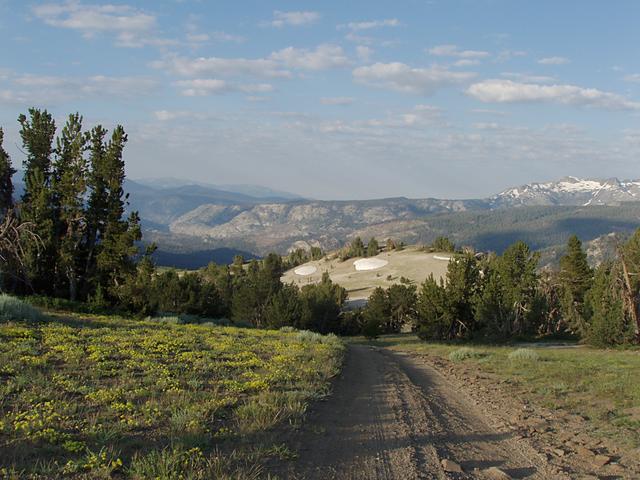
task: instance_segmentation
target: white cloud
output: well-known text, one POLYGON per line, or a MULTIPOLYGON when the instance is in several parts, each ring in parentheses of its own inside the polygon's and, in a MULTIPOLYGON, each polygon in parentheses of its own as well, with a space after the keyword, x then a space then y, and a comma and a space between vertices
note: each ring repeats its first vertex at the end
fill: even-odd
POLYGON ((542 58, 537 61, 537 63, 544 65, 561 65, 566 64, 570 62, 570 60, 564 57, 556 56, 552 56, 554 57, 548 57, 542 58))
POLYGON ((9 103, 18 104, 38 104, 49 105, 86 98, 134 98, 138 96, 145 95, 157 88, 157 81, 146 77, 116 77, 99 75, 87 77, 70 77, 27 75, 18 75, 8 78, 9 88, 3 91, 2 100, 9 103))
POLYGON ((247 40, 245 37, 238 35, 230 34, 223 31, 215 31, 212 35, 213 38, 218 41, 223 42, 243 43, 247 40))
POLYGON ((629 74, 623 77, 624 81, 629 82, 636 83, 640 83, 640 74, 629 74))
POLYGON ((491 79, 471 85, 466 92, 469 96, 486 103, 513 103, 536 102, 551 102, 560 104, 602 108, 613 110, 640 110, 640 102, 633 102, 620 95, 591 88, 584 88, 572 85, 542 85, 516 82, 509 80, 491 79))
POLYGON ((191 112, 185 111, 176 111, 161 110, 153 112, 155 118, 160 121, 169 121, 181 118, 186 118, 191 116, 191 112))
POLYGON ((393 63, 376 63, 370 66, 359 67, 353 70, 353 77, 356 82, 381 88, 385 88, 406 93, 429 95, 443 87, 464 82, 476 77, 474 72, 453 72, 445 68, 435 66, 427 68, 414 68, 402 63, 395 62, 393 63))
POLYGON ((204 33, 188 33, 186 37, 189 42, 194 43, 204 43, 209 41, 210 40, 210 36, 208 34, 204 33))
POLYGON ((362 45, 358 45, 356 48, 356 53, 359 59, 364 62, 368 62, 370 60, 372 55, 373 55, 374 51, 373 49, 367 46, 362 45))
POLYGON ((517 50, 502 50, 498 55, 496 59, 497 62, 505 62, 517 57, 522 57, 527 55, 527 51, 517 50))
POLYGON ((436 56, 455 57, 465 59, 475 59, 488 57, 489 53, 485 51, 467 50, 461 50, 455 45, 449 44, 444 45, 440 45, 430 48, 428 51, 429 54, 436 56))
POLYGON ((273 92, 273 86, 265 83, 257 84, 237 84, 218 79, 194 79, 192 80, 186 80, 175 82, 175 85, 182 89, 182 95, 187 96, 203 96, 221 94, 233 92, 251 93, 252 94, 273 92))
POLYGON ((465 67, 472 66, 480 64, 480 61, 477 59, 472 59, 464 58, 459 60, 458 60, 453 63, 452 66, 459 67, 465 67))
POLYGON ((301 49, 290 47, 278 51, 271 54, 270 59, 281 62, 286 66, 290 68, 308 70, 322 70, 347 66, 350 62, 341 46, 326 44, 317 46, 315 50, 301 49))
POLYGON ((401 26, 401 22, 395 18, 390 19, 376 20, 369 21, 355 22, 350 22, 347 24, 339 25, 338 28, 341 29, 347 28, 353 31, 359 31, 366 30, 383 27, 397 27, 401 26))
POLYGON ((321 17, 320 13, 313 11, 289 11, 285 12, 281 11, 274 11, 274 17, 270 24, 275 27, 280 28, 286 25, 291 26, 299 26, 311 24, 317 22, 321 17))
POLYGON ((330 105, 345 106, 353 104, 355 99, 351 97, 324 97, 319 101, 324 105, 330 105))
POLYGON ((242 75, 273 78, 289 78, 292 76, 290 72, 282 68, 278 62, 272 59, 266 59, 262 58, 256 59, 210 57, 189 58, 176 56, 172 56, 150 64, 155 68, 162 69, 177 75, 187 77, 197 77, 206 76, 210 77, 242 75))
POLYGON ((146 45, 167 45, 174 44, 174 41, 159 38, 152 35, 152 31, 156 28, 157 20, 155 16, 147 13, 128 5, 100 4, 85 4, 75 0, 71 0, 61 3, 49 3, 33 6, 32 11, 34 15, 48 25, 60 28, 64 28, 78 31, 86 38, 91 38, 100 33, 110 33, 116 35, 116 45, 123 47, 140 47, 146 45))
POLYGON ((508 78, 525 83, 552 83, 557 80, 553 77, 547 76, 526 74, 514 72, 502 72, 501 75, 508 78))

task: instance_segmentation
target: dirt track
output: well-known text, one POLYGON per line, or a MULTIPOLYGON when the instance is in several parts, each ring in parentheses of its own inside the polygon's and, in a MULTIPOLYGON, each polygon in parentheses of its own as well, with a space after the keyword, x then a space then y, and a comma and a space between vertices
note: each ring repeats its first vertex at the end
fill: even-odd
POLYGON ((489 426, 481 411, 461 395, 435 370, 409 356, 367 346, 351 346, 349 350, 342 375, 336 382, 333 395, 326 401, 316 405, 304 427, 291 442, 298 455, 298 459, 281 467, 277 473, 282 477, 294 479, 390 479, 499 478, 502 472, 488 469, 495 466, 512 478, 555 478, 544 459, 525 443, 512 437, 511 433, 497 432, 489 426), (442 460, 449 460, 462 467, 464 474, 444 470, 442 460))

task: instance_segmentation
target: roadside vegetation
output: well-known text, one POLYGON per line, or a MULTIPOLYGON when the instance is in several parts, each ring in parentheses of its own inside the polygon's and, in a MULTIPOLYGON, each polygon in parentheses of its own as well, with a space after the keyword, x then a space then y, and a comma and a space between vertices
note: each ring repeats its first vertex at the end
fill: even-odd
POLYGON ((268 433, 278 426, 300 423, 308 402, 327 394, 330 378, 338 372, 344 347, 336 337, 288 329, 281 331, 198 325, 186 325, 103 316, 43 316, 28 305, 3 295, 0 305, 0 478, 113 478, 166 479, 253 478, 260 472, 260 463, 271 457, 291 455, 280 443, 275 443, 268 433))
POLYGON ((588 434, 610 438, 625 448, 640 448, 640 388, 637 381, 637 374, 640 370, 640 352, 636 349, 601 349, 584 346, 564 348, 537 344, 539 348, 528 346, 501 346, 479 343, 472 344, 425 342, 413 335, 388 335, 375 340, 376 345, 427 356, 436 365, 450 364, 463 369, 463 377, 482 372, 491 374, 497 387, 514 398, 556 411, 561 411, 582 416, 591 428, 588 434))
MULTIPOLYGON (((470 251, 460 252, 449 262, 446 278, 438 281, 431 275, 418 287, 410 283, 395 285, 387 289, 376 288, 361 314, 362 332, 371 339, 381 334, 399 332, 405 326, 409 326, 424 340, 466 340, 494 342, 551 337, 573 338, 597 346, 632 345, 640 343, 640 263, 640 229, 627 242, 619 246, 616 258, 593 269, 589 265, 580 241, 575 235, 569 238, 566 255, 562 257, 558 270, 538 270, 539 255, 522 242, 513 243, 502 255, 489 254, 477 255, 470 251)), ((439 240, 440 247, 448 244, 443 240, 439 240)))

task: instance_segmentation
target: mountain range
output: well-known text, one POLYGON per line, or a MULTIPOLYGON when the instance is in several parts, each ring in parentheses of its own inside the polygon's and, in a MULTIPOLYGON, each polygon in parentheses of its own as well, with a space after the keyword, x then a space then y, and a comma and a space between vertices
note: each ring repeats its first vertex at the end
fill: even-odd
POLYGON ((542 183, 532 183, 508 189, 489 198, 456 200, 430 198, 410 199, 404 197, 369 200, 335 201, 305 199, 293 194, 253 185, 212 185, 168 178, 126 181, 125 190, 129 193, 130 209, 140 212, 146 241, 157 241, 165 258, 195 255, 199 259, 222 252, 263 255, 271 251, 285 253, 291 249, 319 246, 326 250, 336 249, 355 236, 385 238, 390 237, 412 243, 428 243, 441 234, 449 236, 459 244, 473 245, 477 248, 500 251, 512 240, 520 238, 530 241, 535 248, 548 249, 564 242, 573 229, 588 241, 613 232, 627 233, 640 226, 640 181, 621 181, 614 178, 603 180, 566 177, 557 181, 542 183))
MULTIPOLYGON (((327 250, 339 247, 353 235, 384 237, 390 236, 410 242, 428 242, 436 230, 440 233, 456 237, 456 232, 448 232, 446 228, 434 228, 434 223, 453 222, 453 216, 463 213, 481 213, 493 218, 492 212, 504 216, 506 210, 548 207, 538 211, 538 215, 557 215, 559 207, 612 207, 640 201, 640 181, 600 180, 567 177, 555 182, 533 183, 512 188, 485 199, 452 200, 431 198, 419 199, 397 198, 345 201, 326 201, 295 198, 256 198, 237 193, 227 194, 200 186, 187 185, 140 194, 132 191, 132 207, 139 210, 148 230, 154 230, 160 243, 172 237, 192 242, 201 241, 209 248, 213 245, 240 248, 260 254, 272 251, 285 252, 293 248, 319 246, 327 250)), ((460 235, 462 241, 472 241, 471 235, 460 235)), ((468 231, 471 225, 458 226, 468 231)))

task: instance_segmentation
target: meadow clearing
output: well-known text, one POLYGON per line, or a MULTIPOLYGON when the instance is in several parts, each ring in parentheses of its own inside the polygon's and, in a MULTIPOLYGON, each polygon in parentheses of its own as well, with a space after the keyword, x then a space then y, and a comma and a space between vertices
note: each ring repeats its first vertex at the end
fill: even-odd
POLYGON ((308 332, 255 330, 207 325, 187 325, 101 316, 25 313, 26 320, 3 319, 0 311, 0 478, 103 478, 168 479, 255 478, 261 474, 260 465, 272 458, 292 455, 268 433, 301 420, 309 400, 326 395, 330 378, 339 371, 344 345, 334 336, 325 337, 308 332))

